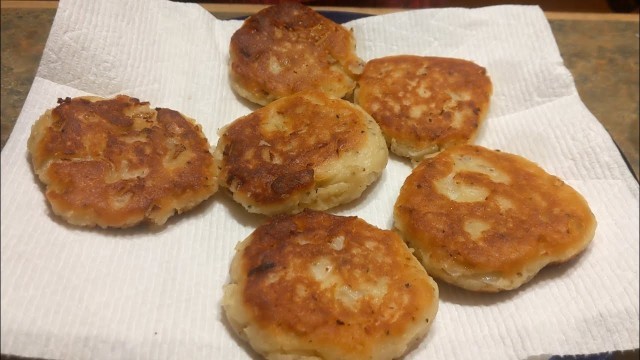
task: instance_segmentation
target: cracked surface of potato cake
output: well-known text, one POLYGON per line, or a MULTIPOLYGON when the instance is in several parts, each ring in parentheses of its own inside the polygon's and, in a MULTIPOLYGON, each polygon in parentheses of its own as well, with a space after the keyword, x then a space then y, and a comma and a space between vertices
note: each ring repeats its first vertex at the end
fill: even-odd
POLYGON ((387 163, 388 152, 384 139, 377 124, 364 110, 345 100, 331 98, 320 92, 304 92, 277 100, 266 106, 236 120, 220 130, 220 137, 214 154, 220 166, 219 182, 221 186, 230 190, 235 201, 241 204, 250 212, 269 215, 298 212, 305 208, 324 210, 357 199, 372 182, 379 178, 387 163))
POLYGON ((557 177, 549 174, 537 165, 522 157, 473 145, 461 145, 446 150, 421 162, 408 177, 402 187, 394 209, 395 226, 432 276, 469 290, 492 292, 514 289, 527 282, 548 264, 568 261, 586 248, 594 236, 596 221, 584 197, 557 177))
POLYGON ((394 359, 404 354, 426 335, 436 315, 439 297, 438 287, 395 232, 379 229, 359 218, 338 216, 316 211, 306 210, 299 214, 277 216, 258 228, 246 239, 238 244, 230 269, 231 281, 225 286, 222 304, 227 318, 233 329, 259 353, 269 359, 394 359))
POLYGON ((242 26, 233 35, 230 42, 230 80, 232 88, 241 96, 253 102, 264 105, 274 100, 300 91, 316 89, 324 92, 333 97, 341 98, 351 94, 356 84, 356 75, 362 72, 363 63, 355 51, 355 38, 349 30, 321 15, 311 8, 297 2, 284 2, 264 9, 246 19, 242 26))
POLYGON ((374 59, 368 61, 358 82, 358 87, 355 93, 355 102, 364 108, 379 124, 392 152, 400 156, 407 157, 416 162, 428 155, 448 147, 471 142, 474 138, 487 113, 492 92, 492 84, 483 67, 466 60, 451 58, 399 55, 374 59))
POLYGON ((33 125, 28 144, 33 167, 40 180, 46 185, 46 196, 54 213, 74 225, 109 227, 129 227, 144 221, 160 225, 176 212, 183 212, 199 204, 217 191, 217 171, 210 146, 199 125, 193 120, 173 110, 164 108, 151 109, 148 103, 122 94, 113 98, 85 97, 60 99, 57 107, 49 110, 33 125))

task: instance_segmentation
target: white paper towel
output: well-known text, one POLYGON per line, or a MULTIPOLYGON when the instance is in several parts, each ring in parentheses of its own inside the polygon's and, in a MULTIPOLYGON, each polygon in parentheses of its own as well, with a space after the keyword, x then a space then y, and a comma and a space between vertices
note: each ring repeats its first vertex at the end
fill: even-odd
MULTIPOLYGON (((38 180, 31 171, 26 144, 31 124, 47 109, 55 106, 57 98, 90 94, 109 96, 122 93, 151 102, 152 106, 173 108, 199 120, 212 145, 217 142, 216 129, 253 110, 230 90, 227 72, 229 38, 242 22, 217 20, 198 5, 159 0, 62 0, 59 7, 36 78, 12 134, 1 154, 1 352, 48 358, 79 359, 246 359, 256 355, 234 337, 223 319, 220 302, 235 244, 244 238, 265 219, 247 213, 222 192, 189 213, 173 217, 164 229, 90 230, 69 226, 50 213, 38 180)), ((579 354, 639 347, 638 275, 639 237, 638 186, 606 131, 581 102, 570 74, 564 66, 545 16, 538 7, 501 6, 478 9, 429 9, 358 19, 345 25, 354 29, 361 58, 366 59, 402 53, 466 58, 486 67, 495 87, 490 112, 476 143, 527 157, 576 188, 586 197, 599 223, 594 241, 584 254, 569 263, 544 269, 532 282, 515 291, 493 295, 475 294, 442 284, 440 309, 430 333, 406 359, 520 359, 542 354, 579 354)), ((393 203, 410 168, 408 162, 392 157, 380 181, 365 192, 364 198, 333 211, 338 214, 359 216, 380 228, 391 228, 393 203)))

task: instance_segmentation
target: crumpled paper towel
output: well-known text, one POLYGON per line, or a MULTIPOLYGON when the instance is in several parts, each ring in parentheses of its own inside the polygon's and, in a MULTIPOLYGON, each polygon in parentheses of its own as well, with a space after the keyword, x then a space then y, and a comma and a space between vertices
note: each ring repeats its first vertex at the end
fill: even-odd
MULTIPOLYGON (((219 304, 235 245, 265 219, 248 213, 221 192, 191 212, 173 218, 162 229, 90 230, 67 225, 49 211, 41 186, 30 167, 26 144, 31 124, 60 98, 90 94, 109 96, 122 93, 183 112, 199 121, 212 144, 217 143, 217 129, 254 109, 231 92, 227 76, 228 47, 231 34, 241 25, 241 21, 219 21, 198 5, 156 0, 61 0, 35 81, 1 158, 1 352, 28 356, 67 359, 249 359, 256 355, 232 334, 219 304)), ((638 293, 638 186, 606 131, 581 102, 570 74, 563 63, 544 15, 538 7, 501 6, 476 9, 427 9, 359 19, 345 25, 355 31, 359 54, 364 60, 400 53, 466 58, 486 67, 495 87, 488 118, 476 143, 525 156, 573 186, 585 196, 600 223, 593 242, 584 254, 566 264, 549 267, 521 289, 498 294, 474 294, 441 283, 441 307, 429 334, 406 359, 521 359, 542 354, 579 354, 638 347, 639 328, 638 293)), ((357 215, 380 228, 392 227, 392 207, 401 185, 410 170, 409 163, 393 156, 381 179, 366 191, 363 198, 332 212, 344 215, 357 215)))

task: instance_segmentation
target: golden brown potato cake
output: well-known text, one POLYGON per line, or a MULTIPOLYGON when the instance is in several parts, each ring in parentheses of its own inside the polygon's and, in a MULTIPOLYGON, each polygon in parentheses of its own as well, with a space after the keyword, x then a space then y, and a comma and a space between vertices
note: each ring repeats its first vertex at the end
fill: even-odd
POLYGON ((492 84, 484 68, 466 60, 451 58, 400 55, 373 59, 367 63, 358 82, 358 88, 355 93, 355 102, 364 108, 379 124, 392 152, 400 156, 407 157, 418 163, 424 156, 454 145, 467 143, 472 141, 487 113, 492 92, 492 84))
POLYGON ((253 102, 264 105, 276 99, 305 90, 316 89, 338 98, 351 94, 356 84, 356 77, 362 70, 363 63, 355 51, 355 40, 352 33, 340 25, 324 17, 312 9, 297 2, 285 2, 264 9, 248 18, 241 27, 233 35, 230 42, 230 77, 232 88, 241 96, 253 102))
POLYGON ((239 118, 221 130, 215 155, 220 167, 219 184, 230 190, 235 201, 241 204, 250 212, 271 215, 279 213, 294 213, 306 208, 325 210, 358 198, 369 184, 377 179, 387 164, 388 152, 384 139, 377 124, 367 113, 357 106, 344 100, 331 98, 319 91, 301 93, 280 99, 246 116, 239 118))
POLYGON ((121 94, 114 98, 84 97, 59 99, 57 107, 49 110, 33 125, 28 145, 34 170, 46 187, 46 196, 54 213, 76 226, 129 227, 145 221, 160 225, 176 212, 186 211, 208 198, 217 191, 217 169, 208 141, 195 121, 173 110, 162 108, 151 109, 148 103, 121 94))
POLYGON ((535 164, 519 156, 471 145, 463 145, 448 149, 433 157, 425 159, 414 169, 402 187, 394 209, 395 225, 431 275, 455 285, 471 290, 490 292, 514 289, 527 282, 547 264, 567 261, 585 249, 594 236, 596 220, 584 198, 560 179, 547 173, 535 164))
POLYGON ((227 318, 233 329, 259 353, 269 359, 394 359, 403 354, 426 334, 437 312, 439 295, 437 286, 397 234, 391 231, 379 229, 356 217, 343 217, 315 211, 306 210, 296 215, 278 216, 255 230, 249 237, 239 244, 230 269, 231 281, 225 286, 222 304, 227 318))

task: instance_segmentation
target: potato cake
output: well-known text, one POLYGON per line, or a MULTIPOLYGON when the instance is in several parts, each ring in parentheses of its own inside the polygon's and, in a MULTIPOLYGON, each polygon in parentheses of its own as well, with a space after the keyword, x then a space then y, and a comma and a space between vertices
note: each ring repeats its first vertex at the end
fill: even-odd
POLYGON ((199 204, 217 191, 217 169, 208 141, 195 121, 171 109, 149 107, 149 103, 124 95, 119 95, 113 98, 85 97, 59 99, 59 106, 49 110, 33 125, 28 144, 34 171, 46 186, 46 197, 54 213, 76 226, 129 227, 144 221, 160 225, 176 212, 183 212, 199 204))
POLYGON ((410 55, 399 55, 374 59, 367 62, 363 72, 359 79, 354 98, 356 103, 363 107, 379 124, 392 152, 417 162, 425 156, 454 145, 468 143, 473 140, 487 113, 492 92, 492 83, 484 68, 469 61, 455 58, 425 57, 410 55))
POLYGON ((235 201, 241 204, 250 212, 269 215, 298 212, 305 208, 325 210, 358 198, 366 188, 380 176, 388 161, 388 150, 377 123, 361 108, 345 100, 331 98, 319 91, 307 91, 283 98, 236 120, 220 130, 220 137, 215 151, 215 155, 220 167, 219 181, 221 186, 230 190, 235 201))
POLYGON ((321 15, 313 9, 297 2, 284 2, 264 9, 246 19, 242 26, 233 35, 230 42, 230 75, 231 85, 238 95, 258 104, 265 105, 274 100, 300 91, 314 89, 322 91, 333 97, 341 98, 351 94, 356 84, 356 76, 362 71, 363 63, 355 51, 355 38, 349 30, 321 15))
POLYGON ((227 318, 233 329, 258 352, 269 359, 393 359, 402 355, 423 338, 432 324, 438 308, 438 287, 395 232, 379 229, 356 217, 343 217, 310 210, 298 214, 277 216, 258 228, 238 246, 230 269, 231 281, 225 286, 222 304, 227 318))
POLYGON ((436 156, 425 159, 417 166, 403 184, 394 209, 395 225, 431 275, 455 285, 471 290, 491 292, 514 289, 527 282, 548 264, 567 261, 583 251, 595 236, 596 220, 584 198, 560 179, 549 174, 532 162, 522 157, 473 145, 461 145, 443 151, 436 156))

